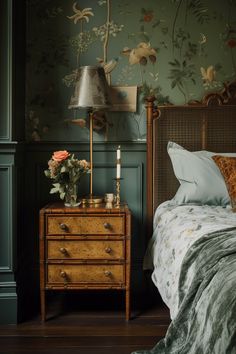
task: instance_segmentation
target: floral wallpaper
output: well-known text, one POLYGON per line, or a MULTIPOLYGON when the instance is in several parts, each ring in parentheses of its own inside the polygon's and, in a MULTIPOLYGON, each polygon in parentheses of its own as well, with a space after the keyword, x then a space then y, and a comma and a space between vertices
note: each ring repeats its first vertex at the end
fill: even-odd
POLYGON ((94 118, 94 141, 146 141, 146 126, 144 97, 150 94, 156 94, 158 104, 172 103, 183 104, 191 100, 199 100, 203 94, 217 89, 221 90, 229 83, 235 79, 236 73, 236 0, 219 1, 203 0, 138 0, 134 1, 122 0, 27 0, 27 30, 26 105, 26 136, 28 141, 87 141, 89 137, 87 111, 68 109, 70 99, 73 94, 77 71, 81 65, 103 65, 109 85, 121 87, 132 86, 138 87, 137 108, 136 112, 97 112, 94 118))

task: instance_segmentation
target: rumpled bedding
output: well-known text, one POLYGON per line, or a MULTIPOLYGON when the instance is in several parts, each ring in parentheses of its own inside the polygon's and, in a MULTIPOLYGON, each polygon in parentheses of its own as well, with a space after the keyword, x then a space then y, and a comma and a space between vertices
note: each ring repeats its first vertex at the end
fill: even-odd
POLYGON ((170 309, 172 321, 165 337, 150 351, 143 351, 132 353, 153 354, 163 353, 170 354, 232 354, 236 353, 236 215, 231 208, 224 208, 219 206, 175 205, 171 200, 158 207, 154 219, 154 232, 146 253, 144 264, 146 269, 153 268, 152 278, 164 301, 170 309))

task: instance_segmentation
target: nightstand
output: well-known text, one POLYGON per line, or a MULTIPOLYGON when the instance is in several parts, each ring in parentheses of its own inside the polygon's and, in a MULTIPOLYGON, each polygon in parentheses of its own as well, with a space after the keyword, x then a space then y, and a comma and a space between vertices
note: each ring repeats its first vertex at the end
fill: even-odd
POLYGON ((40 210, 40 283, 41 317, 44 322, 46 318, 46 290, 52 290, 57 291, 66 290, 109 289, 124 290, 126 294, 126 320, 130 319, 130 277, 131 255, 131 214, 127 205, 122 205, 118 208, 113 207, 108 209, 102 204, 97 207, 78 207, 72 208, 66 207, 61 203, 50 203, 40 210))

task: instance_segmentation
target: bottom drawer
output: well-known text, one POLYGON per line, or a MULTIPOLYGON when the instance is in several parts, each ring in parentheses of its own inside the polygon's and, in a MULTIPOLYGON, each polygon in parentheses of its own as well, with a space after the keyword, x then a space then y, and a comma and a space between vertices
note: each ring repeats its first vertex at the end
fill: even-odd
POLYGON ((124 282, 124 265, 93 265, 85 265, 81 264, 71 265, 58 265, 52 264, 47 267, 47 284, 58 283, 110 283, 119 283, 124 282))

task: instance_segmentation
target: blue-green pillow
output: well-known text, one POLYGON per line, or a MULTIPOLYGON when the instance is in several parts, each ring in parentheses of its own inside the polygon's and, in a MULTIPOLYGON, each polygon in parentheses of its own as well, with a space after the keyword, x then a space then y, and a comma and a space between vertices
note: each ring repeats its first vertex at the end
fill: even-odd
MULTIPOLYGON (((192 203, 201 205, 205 204, 212 205, 220 205, 225 206, 230 204, 230 198, 226 187, 225 182, 219 169, 211 157, 217 153, 207 151, 201 151, 191 152, 185 149, 181 146, 173 142, 169 142, 167 148, 168 153, 170 157, 175 175, 179 182, 180 186, 173 199, 178 204, 192 203)), ((232 156, 236 156, 234 153, 218 153, 216 155, 232 156)))

